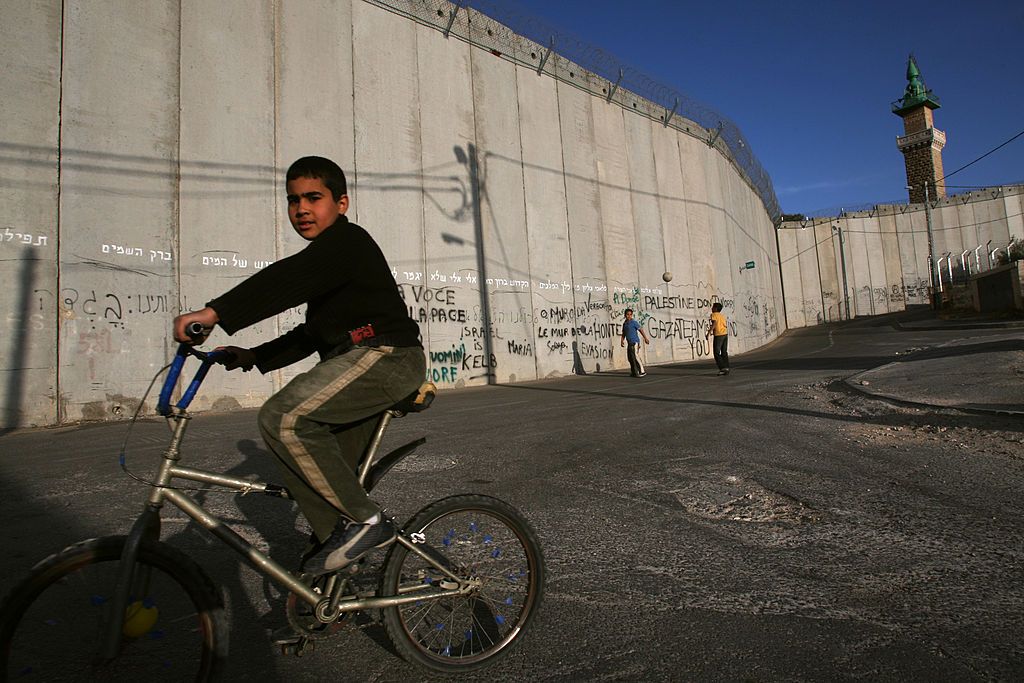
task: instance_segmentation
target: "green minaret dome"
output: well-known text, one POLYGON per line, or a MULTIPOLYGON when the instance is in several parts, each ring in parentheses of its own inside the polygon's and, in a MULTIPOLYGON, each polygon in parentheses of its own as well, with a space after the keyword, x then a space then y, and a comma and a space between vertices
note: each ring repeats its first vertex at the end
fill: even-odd
POLYGON ((925 85, 921 79, 921 75, 913 55, 909 55, 906 76, 908 83, 902 98, 892 103, 892 109, 894 113, 901 116, 912 109, 922 106, 926 106, 934 110, 941 106, 938 99, 925 85))

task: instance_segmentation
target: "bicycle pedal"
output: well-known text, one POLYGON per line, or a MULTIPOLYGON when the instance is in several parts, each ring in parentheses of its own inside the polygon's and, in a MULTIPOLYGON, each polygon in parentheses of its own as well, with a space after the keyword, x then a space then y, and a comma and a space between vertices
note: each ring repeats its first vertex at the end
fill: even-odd
POLYGON ((285 647, 294 645, 307 636, 298 633, 289 626, 285 626, 276 630, 275 632, 271 634, 272 641, 275 646, 285 647))

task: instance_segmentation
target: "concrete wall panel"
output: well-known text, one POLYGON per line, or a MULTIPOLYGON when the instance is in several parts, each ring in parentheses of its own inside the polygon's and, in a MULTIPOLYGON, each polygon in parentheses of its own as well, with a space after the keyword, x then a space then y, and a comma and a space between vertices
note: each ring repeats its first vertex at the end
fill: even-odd
POLYGON ((846 318, 845 300, 843 292, 843 281, 838 249, 838 242, 831 220, 813 225, 818 261, 818 269, 821 280, 821 287, 822 307, 824 322, 831 322, 846 318))
POLYGON ((1007 237, 1015 237, 1018 239, 1024 239, 1024 192, 1019 188, 1012 188, 1012 190, 1001 194, 1001 199, 1004 205, 1002 211, 1006 217, 1007 223, 1006 227, 1007 231, 1007 237))
POLYGON ((485 287, 488 294, 489 322, 482 318, 491 333, 490 341, 481 349, 475 349, 470 367, 473 373, 471 379, 489 374, 498 382, 512 382, 536 378, 537 358, 532 322, 519 312, 531 306, 530 251, 527 236, 527 220, 523 182, 523 165, 515 65, 492 54, 478 50, 473 53, 473 87, 480 166, 478 177, 481 232, 486 271, 485 287))
POLYGON ((746 189, 744 206, 745 218, 751 228, 742 232, 746 240, 753 240, 751 248, 756 266, 752 274, 753 295, 758 297, 761 303, 762 322, 759 338, 750 338, 748 349, 755 348, 776 337, 785 329, 781 287, 775 274, 779 272, 779 262, 774 236, 774 227, 770 220, 766 220, 757 209, 760 203, 744 182, 740 184, 746 189))
MULTIPOLYGON (((440 387, 488 382, 483 362, 493 353, 485 347, 487 326, 481 319, 482 304, 479 286, 481 230, 476 203, 481 192, 474 179, 480 155, 476 149, 471 55, 468 45, 425 27, 416 27, 422 177, 423 243, 426 267, 419 281, 403 271, 399 276, 401 291, 412 317, 418 321, 427 353, 427 377, 440 387)), ((411 242, 417 238, 414 232, 407 235, 411 242)))
MULTIPOLYGON (((338 163, 346 174, 351 207, 348 217, 355 221, 358 216, 357 178, 354 153, 352 42, 353 21, 351 0, 299 0, 275 4, 278 39, 276 46, 277 85, 276 90, 275 162, 274 187, 276 239, 273 254, 268 254, 260 263, 282 258, 303 249, 307 243, 295 234, 287 218, 285 172, 294 161, 305 156, 324 156, 338 163), (310 44, 317 45, 317 59, 309 59, 310 44), (319 18, 314 22, 307 20, 311 15, 319 18)), ((304 306, 260 324, 261 341, 285 332, 303 320, 304 306)), ((262 390, 274 390, 317 362, 315 355, 302 362, 272 373, 273 385, 262 390)))
POLYGON ((733 269, 738 274, 734 281, 737 285, 737 300, 744 300, 753 304, 757 323, 743 336, 735 351, 740 352, 760 345, 762 338, 770 335, 772 328, 770 293, 765 291, 761 282, 762 273, 770 266, 765 254, 757 245, 752 244, 750 240, 757 239, 758 227, 750 215, 747 187, 739 176, 729 178, 735 203, 735 213, 737 221, 733 238, 733 250, 735 261, 733 269), (745 264, 754 261, 755 267, 751 269, 746 269, 745 264))
MULTIPOLYGON (((663 224, 664 251, 667 270, 674 274, 674 284, 684 292, 695 282, 688 234, 687 199, 684 193, 684 178, 683 161, 680 155, 677 132, 655 122, 651 122, 652 141, 658 184, 658 195, 663 224)), ((669 318, 661 315, 659 310, 644 310, 644 315, 655 316, 650 325, 645 322, 645 326, 651 336, 670 341, 673 358, 677 360, 689 360, 699 356, 700 349, 695 347, 695 339, 703 338, 703 334, 696 333, 690 312, 686 310, 669 318)), ((645 285, 641 290, 641 296, 647 294, 645 285)))
MULTIPOLYGON (((678 274, 673 273, 673 280, 667 284, 660 279, 667 270, 663 231, 663 220, 659 204, 657 175, 650 122, 638 116, 625 116, 623 121, 629 168, 630 204, 634 229, 633 242, 637 273, 641 282, 652 283, 646 286, 653 291, 644 296, 644 308, 659 320, 674 323, 683 313, 680 305, 684 298, 683 291, 693 288, 684 284, 678 274)), ((672 361, 672 345, 661 341, 645 348, 646 358, 652 363, 672 361)), ((619 336, 623 311, 628 305, 612 301, 609 324, 612 328, 613 341, 619 336)), ((648 335, 661 334, 660 326, 649 326, 648 335)))
POLYGON ((732 168, 728 165, 712 162, 709 166, 709 192, 713 215, 717 213, 719 220, 712 232, 715 273, 714 285, 704 301, 698 307, 698 317, 706 327, 711 304, 717 297, 721 302, 730 326, 730 352, 737 353, 747 337, 757 333, 760 316, 755 303, 740 295, 740 260, 735 242, 738 224, 735 209, 734 187, 731 181, 732 168))
POLYGON ((878 214, 878 220, 886 287, 886 297, 890 312, 905 309, 906 301, 898 238, 895 217, 892 212, 878 214))
POLYGON ((58 214, 58 153, 61 51, 61 2, 52 0, 38 3, 6 3, 0 11, 0 60, 5 65, 0 74, 0 117, 4 131, 0 144, 0 276, 0 308, 4 313, 0 329, 0 428, 57 422, 56 333, 57 311, 61 301, 57 278, 58 214))
POLYGON ((865 248, 868 260, 868 267, 870 295, 872 303, 872 315, 878 315, 890 312, 886 275, 885 260, 880 229, 880 222, 877 216, 861 216, 861 225, 864 232, 865 248))
MULTIPOLYGON (((282 172, 296 159, 307 155, 324 156, 337 162, 346 173, 353 206, 357 206, 354 145, 353 80, 353 0, 290 0, 284 3, 276 3, 279 38, 277 42, 278 76, 276 145, 278 167, 282 172), (316 45, 316 59, 310 59, 310 45, 316 45), (318 17, 315 22, 308 21, 311 16, 318 17)), ((282 186, 278 191, 279 214, 285 233, 290 229, 286 219, 286 205, 282 186)), ((283 183, 283 173, 277 179, 283 183)))
MULTIPOLYGON (((180 82, 175 75, 169 84, 181 97, 180 131, 171 137, 177 141, 180 164, 178 203, 180 219, 178 262, 182 309, 195 310, 283 255, 278 245, 283 217, 279 214, 281 187, 275 166, 274 17, 271 3, 254 4, 238 0, 217 5, 201 2, 185 2, 181 9, 180 82)), ((225 408, 259 405, 274 390, 270 378, 251 373, 213 371, 193 406, 225 408)), ((247 347, 266 341, 302 321, 298 311, 277 319, 265 320, 229 338, 218 331, 210 341, 247 347)), ((164 313, 160 329, 163 341, 169 339, 169 321, 164 313)), ((303 243, 290 229, 286 242, 303 243)))
POLYGON ((673 320, 684 343, 679 345, 676 360, 684 361, 707 357, 712 353, 709 342, 705 338, 706 322, 710 314, 706 305, 711 299, 709 283, 715 282, 715 247, 707 197, 708 176, 715 163, 714 158, 718 153, 710 149, 703 139, 678 134, 677 145, 679 149, 689 251, 689 270, 673 280, 673 291, 678 297, 679 308, 673 320))
POLYGON ((947 255, 959 253, 960 233, 960 218, 966 219, 967 224, 974 225, 973 208, 959 209, 953 204, 939 204, 932 208, 932 229, 935 257, 940 265, 942 280, 945 284, 950 282, 949 266, 946 260, 947 255))
POLYGON ((897 215, 897 231, 900 236, 901 257, 908 304, 927 304, 932 280, 930 268, 936 267, 934 261, 930 262, 926 211, 920 211, 897 215))
MULTIPOLYGON (((557 88, 565 170, 565 191, 567 203, 573 290, 581 292, 584 286, 592 288, 607 283, 605 255, 601 225, 601 188, 597 176, 597 149, 591 110, 595 99, 572 86, 560 83, 557 88)), ((563 313, 548 321, 551 336, 564 336, 569 344, 574 340, 578 344, 583 368, 588 372, 606 369, 611 365, 611 340, 607 337, 599 338, 597 334, 581 335, 572 340, 572 316, 578 296, 574 295, 574 307, 563 313)))
POLYGON ((780 230, 778 237, 778 247, 782 256, 780 268, 783 281, 789 283, 790 287, 785 293, 784 302, 787 321, 790 328, 799 328, 807 325, 803 302, 801 262, 799 248, 797 230, 780 230))
MULTIPOLYGON (((559 124, 559 105, 556 82, 521 67, 516 70, 516 89, 519 99, 520 130, 530 132, 521 136, 524 197, 527 233, 532 278, 531 305, 518 312, 519 316, 528 320, 534 327, 538 376, 543 378, 572 373, 574 365, 572 340, 553 334, 551 322, 557 311, 574 307, 565 179, 562 156, 562 132, 559 124)), ((607 295, 608 287, 602 283, 603 291, 597 293, 607 295)))
POLYGON ((848 217, 841 220, 841 226, 844 232, 846 251, 848 284, 854 316, 863 316, 874 315, 875 304, 872 294, 872 285, 870 263, 871 259, 868 252, 867 233, 864 218, 848 217))
POLYGON ((399 284, 428 284, 423 243, 423 202, 420 103, 416 23, 362 1, 352 4, 356 191, 353 207, 357 221, 373 235, 391 264, 399 284))
POLYGON ((1004 248, 1009 243, 1011 234, 1009 228, 1012 218, 1006 214, 1006 204, 997 197, 993 197, 989 194, 985 201, 974 202, 975 211, 974 216, 977 223, 975 240, 964 246, 973 250, 979 246, 983 247, 978 252, 984 251, 988 240, 992 240, 993 246, 997 244, 1004 248))
POLYGON ((145 5, 130 13, 103 3, 69 2, 65 8, 64 70, 61 110, 60 280, 59 374, 59 418, 65 420, 110 418, 130 414, 138 405, 153 374, 162 366, 168 350, 168 319, 176 308, 175 267, 175 156, 177 151, 178 45, 177 23, 178 7, 166 5, 145 5), (118 36, 97 42, 96 35, 118 36), (118 377, 116 388, 111 386, 111 377, 118 377))
POLYGON ((938 211, 933 212, 933 221, 936 213, 940 218, 942 225, 941 232, 943 236, 944 247, 942 252, 950 252, 953 258, 954 269, 959 261, 959 256, 967 243, 975 243, 979 223, 974 214, 974 206, 965 202, 959 197, 947 199, 948 206, 940 206, 938 211))
MULTIPOLYGON (((601 235, 604 251, 606 283, 613 292, 640 287, 643 299, 640 309, 649 311, 654 303, 660 302, 661 286, 660 258, 651 263, 639 262, 632 202, 633 198, 623 109, 615 104, 595 102, 592 109, 597 155, 597 176, 600 187, 601 235)), ((581 332, 604 340, 601 345, 594 344, 594 353, 608 353, 602 366, 608 368, 629 368, 627 349, 621 346, 617 326, 622 323, 621 310, 611 309, 606 292, 596 296, 594 292, 576 290, 577 326, 581 332), (592 333, 604 329, 605 333, 592 333)), ((652 347, 645 345, 641 352, 648 363, 663 361, 669 355, 667 345, 652 347), (654 349, 662 351, 660 357, 654 349)), ((586 357, 591 348, 584 346, 581 354, 586 357)))
POLYGON ((823 309, 820 274, 818 268, 818 250, 816 242, 816 233, 813 227, 805 227, 798 230, 790 230, 785 232, 795 232, 797 241, 798 258, 800 265, 800 276, 798 292, 804 325, 813 325, 820 324, 824 321, 825 315, 823 309))

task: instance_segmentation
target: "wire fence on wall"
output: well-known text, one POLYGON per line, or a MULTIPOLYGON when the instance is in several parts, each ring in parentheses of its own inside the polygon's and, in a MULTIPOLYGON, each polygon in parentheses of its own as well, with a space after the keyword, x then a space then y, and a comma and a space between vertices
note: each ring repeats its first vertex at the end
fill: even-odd
MULTIPOLYGON (((902 198, 883 201, 868 202, 852 205, 836 206, 817 209, 799 214, 782 214, 782 221, 799 221, 807 219, 841 217, 849 214, 865 212, 891 212, 911 206, 907 199, 902 198)), ((1012 188, 1024 186, 1024 181, 1006 183, 998 186, 984 186, 972 187, 968 189, 958 188, 959 191, 951 191, 946 195, 945 200, 959 199, 966 202, 975 196, 983 196, 987 193, 1000 193, 1006 188, 1012 188)), ((930 202, 933 207, 941 205, 944 198, 933 198, 930 202)))
POLYGON ((510 0, 470 0, 454 3, 443 0, 366 0, 444 31, 445 35, 455 37, 584 89, 626 108, 648 116, 680 131, 697 136, 720 149, 724 146, 729 157, 755 190, 774 223, 781 214, 771 179, 753 153, 748 142, 735 124, 717 111, 669 86, 658 82, 599 47, 590 44, 529 14, 510 0), (475 26, 487 22, 474 22, 474 13, 478 13, 505 27, 475 26), (700 127, 696 130, 689 121, 700 127))

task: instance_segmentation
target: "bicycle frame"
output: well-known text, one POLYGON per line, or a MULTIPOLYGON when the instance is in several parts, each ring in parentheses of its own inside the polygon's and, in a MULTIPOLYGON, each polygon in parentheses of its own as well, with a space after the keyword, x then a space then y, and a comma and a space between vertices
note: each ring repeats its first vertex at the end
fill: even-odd
MULTIPOLYGON (((413 602, 467 594, 475 588, 477 582, 461 578, 449 570, 445 558, 417 538, 400 530, 395 541, 421 557, 453 581, 452 587, 435 588, 425 584, 406 590, 401 595, 378 597, 376 593, 342 596, 343 582, 331 581, 326 595, 314 591, 290 571, 256 548, 217 517, 206 510, 191 497, 171 485, 172 480, 179 479, 224 487, 245 494, 256 492, 275 497, 291 499, 287 489, 271 483, 242 479, 180 465, 180 449, 190 418, 187 409, 212 364, 225 360, 225 355, 219 352, 204 353, 182 343, 179 348, 160 393, 156 412, 174 421, 173 433, 145 507, 129 533, 120 562, 117 582, 111 602, 111 619, 108 625, 101 658, 108 661, 116 657, 121 637, 124 615, 133 586, 143 586, 134 594, 144 594, 148 576, 137 568, 136 561, 142 541, 159 541, 161 527, 160 513, 167 500, 243 557, 258 571, 274 580, 315 608, 318 618, 328 623, 346 612, 391 607, 413 602), (186 358, 192 354, 203 362, 178 403, 172 407, 170 400, 186 358)), ((403 413, 390 409, 382 413, 370 443, 360 462, 359 482, 370 491, 388 469, 424 442, 422 438, 396 449, 375 463, 377 454, 390 421, 403 413)))

